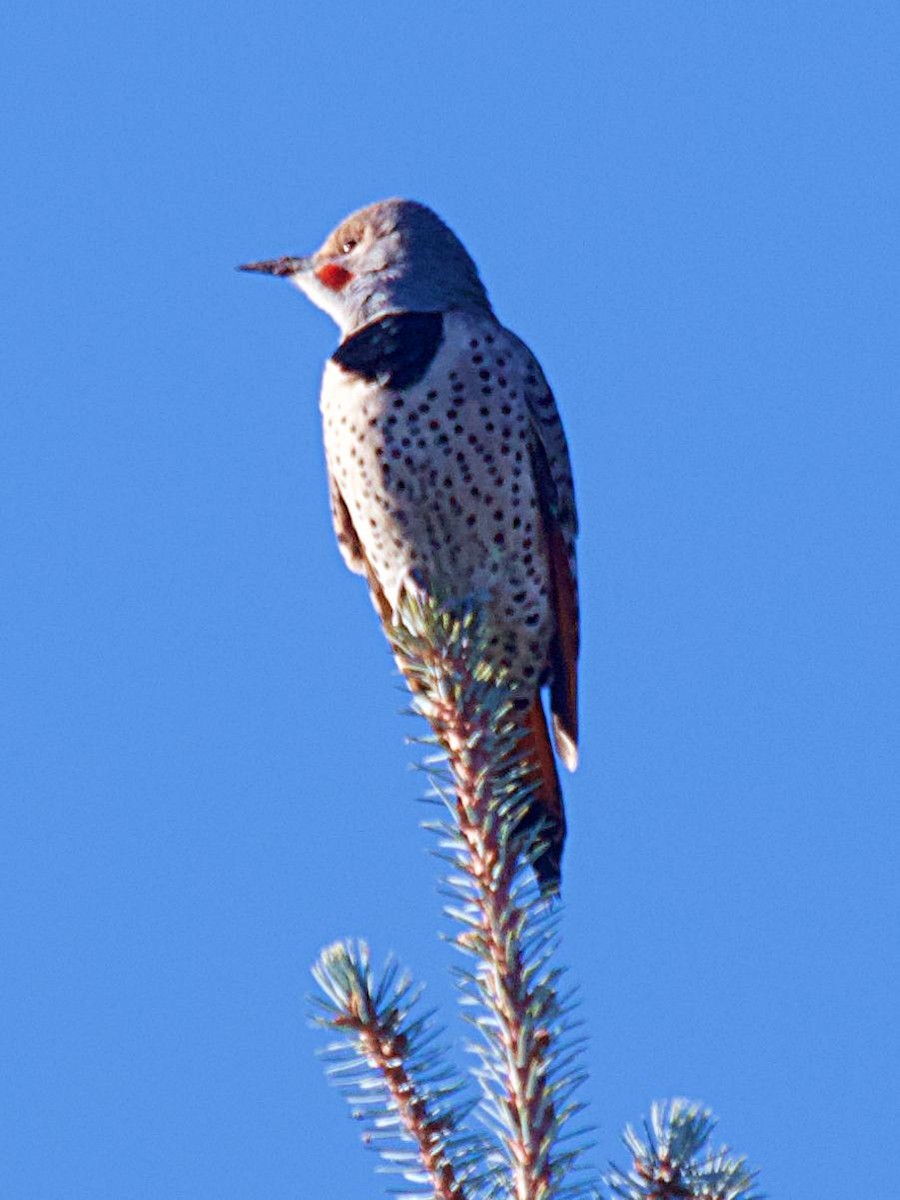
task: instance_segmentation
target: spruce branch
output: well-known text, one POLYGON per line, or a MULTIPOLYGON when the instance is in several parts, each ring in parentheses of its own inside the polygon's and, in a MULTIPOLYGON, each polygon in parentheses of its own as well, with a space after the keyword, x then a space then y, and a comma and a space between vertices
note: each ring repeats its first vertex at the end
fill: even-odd
MULTIPOLYGON (((466 958, 458 973, 465 1016, 474 1032, 475 1075, 482 1091, 477 1111, 487 1132, 468 1129, 467 1118, 473 1108, 435 1047, 431 1014, 419 1014, 419 992, 393 962, 376 982, 365 943, 337 943, 324 951, 313 971, 321 988, 316 1021, 338 1036, 325 1052, 332 1058, 332 1075, 367 1128, 363 1139, 380 1151, 386 1166, 436 1200, 598 1200, 600 1192, 584 1174, 585 1130, 572 1127, 583 1106, 575 1097, 583 1077, 572 995, 563 990, 564 972, 554 964, 558 948, 557 915, 551 900, 541 894, 530 865, 546 849, 545 833, 528 808, 534 787, 521 739, 516 696, 489 668, 486 639, 474 604, 453 608, 408 592, 401 600, 397 622, 386 630, 398 663, 413 693, 413 708, 430 723, 432 754, 424 765, 445 818, 431 824, 440 837, 438 853, 446 865, 446 912, 455 926, 450 941, 466 958)), ((745 1160, 709 1146, 715 1123, 709 1110, 678 1100, 653 1106, 643 1138, 629 1126, 623 1138, 633 1158, 627 1174, 613 1166, 604 1181, 615 1200, 762 1200, 745 1160)))
POLYGON ((710 1111, 680 1099, 652 1105, 650 1124, 645 1124, 645 1135, 642 1139, 631 1126, 627 1127, 623 1139, 633 1157, 632 1167, 626 1176, 614 1166, 606 1178, 612 1194, 622 1200, 761 1200, 761 1193, 754 1191, 756 1174, 748 1170, 745 1159, 732 1157, 727 1146, 714 1151, 709 1144, 715 1123, 710 1111))
POLYGON ((389 963, 379 983, 374 980, 366 943, 338 942, 323 951, 312 972, 324 995, 313 999, 318 1011, 315 1022, 341 1036, 324 1051, 331 1060, 331 1077, 345 1092, 357 1118, 365 1124, 364 1141, 378 1149, 388 1169, 399 1172, 409 1183, 429 1186, 426 1193, 438 1200, 469 1200, 463 1183, 479 1166, 468 1139, 461 1142, 456 1130, 468 1106, 460 1104, 459 1085, 447 1082, 450 1074, 435 1048, 431 1014, 417 1013, 421 991, 414 989, 409 976, 400 976, 395 963, 389 963))
POLYGON ((561 971, 549 964, 558 942, 551 902, 540 895, 529 866, 543 849, 543 830, 525 817, 534 785, 520 749, 514 695, 488 670, 485 639, 473 607, 454 611, 427 599, 407 596, 401 606, 402 623, 388 631, 397 660, 413 691, 415 708, 428 722, 446 761, 444 771, 432 770, 438 795, 446 802, 450 820, 438 824, 442 855, 449 862, 447 912, 460 928, 452 940, 473 962, 459 973, 470 1021, 479 1035, 473 1049, 480 1060, 476 1072, 482 1091, 481 1113, 494 1134, 496 1149, 491 1159, 493 1187, 497 1194, 521 1200, 560 1200, 577 1192, 571 1173, 584 1147, 561 1149, 561 1137, 582 1106, 572 1098, 583 1077, 570 1055, 578 1046, 561 1044, 573 1027, 569 1003, 559 997, 561 971))

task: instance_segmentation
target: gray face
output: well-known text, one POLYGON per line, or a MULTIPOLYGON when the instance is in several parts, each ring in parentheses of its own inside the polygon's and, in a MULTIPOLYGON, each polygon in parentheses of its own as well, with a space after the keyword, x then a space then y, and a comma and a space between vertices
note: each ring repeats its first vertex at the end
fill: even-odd
POLYGON ((375 203, 349 216, 334 230, 315 254, 305 259, 283 259, 248 265, 248 269, 286 276, 318 306, 331 315, 345 336, 385 313, 401 311, 441 311, 456 310, 491 313, 490 304, 474 263, 459 240, 432 210, 411 200, 393 199, 375 203))

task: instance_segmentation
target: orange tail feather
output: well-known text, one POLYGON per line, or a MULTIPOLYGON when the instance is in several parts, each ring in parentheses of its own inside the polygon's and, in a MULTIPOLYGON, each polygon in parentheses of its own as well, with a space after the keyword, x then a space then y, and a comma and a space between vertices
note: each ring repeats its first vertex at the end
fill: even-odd
POLYGON ((534 774, 537 786, 532 802, 532 807, 525 819, 526 825, 544 820, 547 845, 533 863, 541 891, 546 895, 559 893, 561 878, 561 860, 566 831, 566 825, 562 794, 546 719, 539 693, 535 693, 533 700, 523 715, 524 731, 521 744, 528 762, 534 774))

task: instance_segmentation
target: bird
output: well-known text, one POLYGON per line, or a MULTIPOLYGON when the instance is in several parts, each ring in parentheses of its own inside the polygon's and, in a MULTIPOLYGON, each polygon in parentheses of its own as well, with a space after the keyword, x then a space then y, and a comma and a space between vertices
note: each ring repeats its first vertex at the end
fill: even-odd
POLYGON ((577 675, 580 633, 576 557, 577 514, 568 446, 554 396, 534 355, 495 315, 475 263, 455 233, 431 208, 414 200, 393 198, 371 204, 345 217, 314 254, 246 263, 238 269, 285 278, 338 323, 341 341, 324 366, 320 399, 331 513, 340 551, 350 570, 364 577, 383 625, 395 620, 403 589, 476 602, 486 631, 486 656, 510 693, 524 759, 534 783, 526 821, 541 822, 542 842, 532 862, 542 893, 558 894, 567 820, 541 692, 547 688, 556 751, 564 766, 574 771, 578 758, 577 675))

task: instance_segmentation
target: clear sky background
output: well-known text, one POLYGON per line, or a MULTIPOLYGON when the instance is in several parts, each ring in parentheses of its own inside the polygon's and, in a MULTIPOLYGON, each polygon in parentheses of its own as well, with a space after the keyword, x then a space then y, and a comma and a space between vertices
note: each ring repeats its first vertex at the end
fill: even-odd
POLYGON ((788 1200, 881 1193, 893 1177, 898 1074, 898 511, 899 8, 892 2, 549 3, 154 3, 11 4, 3 12, 3 542, 2 1080, 1 1196, 16 1200, 339 1200, 383 1194, 340 1097, 325 1083, 304 1014, 310 962, 336 936, 367 934, 379 960, 391 949, 421 977, 459 1036, 436 878, 406 736, 415 732, 362 584, 342 567, 328 519, 317 406, 320 365, 336 344, 332 324, 283 283, 233 273, 239 261, 311 250, 349 209, 394 193, 430 202, 458 232, 478 262, 500 317, 532 344, 555 388, 570 436, 583 526, 583 768, 566 784, 571 830, 565 865, 564 956, 584 994, 598 1165, 622 1156, 617 1135, 656 1098, 682 1094, 714 1106, 722 1136, 762 1167, 765 1191, 788 1200))

